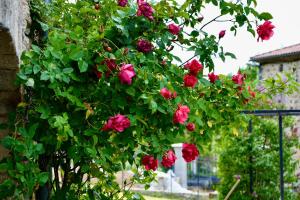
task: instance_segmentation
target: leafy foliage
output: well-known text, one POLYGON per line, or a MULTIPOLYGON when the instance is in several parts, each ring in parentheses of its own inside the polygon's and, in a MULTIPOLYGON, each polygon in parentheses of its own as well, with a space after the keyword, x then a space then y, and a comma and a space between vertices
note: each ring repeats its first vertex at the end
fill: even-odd
MULTIPOLYGON (((135 194, 128 192, 125 187, 120 187, 115 181, 114 174, 129 165, 134 170, 135 174, 130 183, 122 184, 127 187, 135 183, 142 183, 147 186, 154 178, 153 171, 144 171, 140 163, 142 157, 148 154, 159 158, 169 149, 174 142, 186 142, 195 143, 201 151, 220 127, 226 127, 239 122, 238 111, 251 108, 263 99, 261 94, 256 99, 252 98, 246 84, 238 85, 228 76, 220 75, 220 79, 213 83, 209 82, 201 72, 197 77, 199 81, 194 89, 183 87, 183 76, 189 72, 182 67, 186 62, 175 66, 174 62, 182 62, 172 51, 174 45, 185 46, 211 72, 214 67, 213 59, 219 55, 222 59, 235 56, 228 52, 224 52, 216 37, 204 31, 205 27, 216 19, 203 24, 199 18, 200 11, 209 3, 219 7, 222 16, 234 16, 232 31, 236 32, 237 28, 246 25, 249 32, 254 33, 250 18, 269 19, 271 14, 255 12, 256 0, 238 1, 188 0, 180 6, 173 0, 163 0, 152 4, 155 11, 153 20, 136 14, 138 5, 133 0, 125 7, 119 7, 114 0, 103 0, 96 2, 85 0, 78 0, 75 4, 62 0, 55 0, 49 5, 45 5, 38 1, 31 1, 31 6, 36 26, 32 30, 34 42, 30 51, 25 52, 22 57, 22 63, 18 77, 18 84, 24 86, 24 100, 19 104, 15 119, 10 121, 9 127, 10 133, 2 142, 10 150, 11 156, 2 160, 1 169, 9 174, 9 178, 1 186, 0 197, 11 196, 18 198, 29 198, 37 190, 46 189, 51 199, 117 199, 121 198, 134 199, 142 198, 135 194), (173 123, 173 114, 179 104, 190 106, 189 121, 195 123, 196 130, 188 133, 184 126, 173 123), (123 132, 106 131, 102 129, 109 118, 118 114, 126 115, 130 121, 130 127, 123 132), (124 85, 119 79, 119 73, 123 64, 131 64, 136 72, 131 84, 124 85), (148 53, 139 52, 136 45, 139 39, 147 40, 153 44, 154 49, 148 53), (170 34, 166 26, 171 20, 180 25, 182 29, 178 36, 170 34), (165 88, 177 93, 177 98, 166 100, 160 94, 160 89, 165 88), (113 69, 108 67, 106 62, 113 59, 116 65, 113 69), (48 34, 34 34, 40 29, 48 34), (183 27, 190 27, 192 31, 187 33, 183 27), (97 184, 93 184, 92 179, 97 179, 97 184)), ((284 85, 277 88, 272 88, 275 92, 284 85)))

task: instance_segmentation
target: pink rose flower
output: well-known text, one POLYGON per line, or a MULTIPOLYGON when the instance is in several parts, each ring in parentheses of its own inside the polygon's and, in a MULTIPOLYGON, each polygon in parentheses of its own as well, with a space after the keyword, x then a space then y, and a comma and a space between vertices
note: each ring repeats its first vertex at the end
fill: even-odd
POLYGON ((158 160, 153 157, 154 156, 149 155, 145 155, 142 159, 142 163, 147 171, 150 170, 156 171, 155 170, 157 169, 158 165, 158 160))
POLYGON ((166 167, 164 168, 169 168, 173 166, 174 165, 177 158, 174 152, 172 151, 174 150, 168 150, 164 155, 162 158, 162 163, 161 161, 162 166, 166 167))
POLYGON ((173 23, 171 24, 169 24, 168 27, 169 32, 174 35, 178 35, 181 29, 180 28, 180 27, 173 23))
POLYGON ((219 80, 219 76, 214 74, 214 72, 211 73, 210 74, 209 72, 208 77, 211 83, 215 83, 217 79, 218 80, 219 80))
POLYGON ((190 111, 191 110, 187 107, 189 106, 183 106, 179 104, 178 107, 173 116, 173 122, 176 123, 184 124, 184 122, 188 119, 188 115, 190 111))
POLYGON ((223 38, 225 36, 226 30, 223 30, 219 32, 219 39, 223 38))
POLYGON ((245 77, 243 77, 245 76, 240 73, 240 70, 237 74, 232 76, 232 81, 241 86, 242 85, 243 85, 245 77))
POLYGON ((184 86, 187 87, 192 87, 192 88, 196 86, 194 85, 196 85, 198 81, 197 77, 193 76, 195 75, 186 74, 184 77, 184 86))
POLYGON ((258 26, 257 31, 258 37, 257 41, 259 41, 260 37, 262 41, 264 40, 268 40, 274 35, 274 31, 272 30, 276 27, 275 26, 271 24, 273 23, 269 21, 265 21, 263 24, 258 26))
POLYGON ((149 3, 148 3, 143 0, 137 0, 138 6, 137 16, 143 16, 149 19, 149 20, 153 20, 154 19, 153 16, 154 10, 149 3))
POLYGON ((138 51, 145 53, 148 53, 152 51, 153 49, 153 47, 152 43, 148 41, 143 39, 139 39, 137 43, 137 47, 138 51))
POLYGON ((102 129, 104 131, 114 130, 118 132, 122 132, 126 129, 130 127, 130 121, 126 116, 119 114, 118 114, 114 116, 109 118, 109 119, 102 129))
POLYGON ((129 0, 118 0, 118 5, 122 7, 125 7, 127 5, 128 1, 129 0))
POLYGON ((203 67, 201 63, 195 59, 194 59, 190 62, 188 62, 185 66, 186 69, 189 69, 190 73, 191 74, 195 76, 197 76, 199 72, 203 70, 203 67))
POLYGON ((190 124, 189 122, 186 126, 187 130, 191 131, 191 132, 195 130, 195 124, 190 122, 190 124))
POLYGON ((199 152, 196 146, 193 144, 184 143, 182 149, 182 155, 184 159, 186 162, 190 162, 194 160, 199 156, 199 152))
POLYGON ((123 64, 121 67, 119 74, 119 78, 122 84, 132 85, 131 84, 132 82, 132 78, 136 75, 132 64, 123 64))
POLYGON ((166 99, 172 99, 172 95, 171 90, 170 92, 167 88, 163 88, 160 90, 160 94, 166 99))

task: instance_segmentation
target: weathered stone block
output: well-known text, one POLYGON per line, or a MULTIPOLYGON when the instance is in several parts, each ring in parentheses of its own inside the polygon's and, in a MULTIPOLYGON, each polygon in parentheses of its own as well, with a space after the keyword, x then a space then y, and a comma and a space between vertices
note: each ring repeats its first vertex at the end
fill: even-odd
POLYGON ((5 55, 1 54, 3 55, 0 54, 0 69, 18 69, 18 57, 17 59, 16 55, 4 54, 5 55))
POLYGON ((16 74, 16 70, 8 70, 0 69, 0 91, 11 91, 16 90, 16 87, 14 83, 15 82, 16 74))

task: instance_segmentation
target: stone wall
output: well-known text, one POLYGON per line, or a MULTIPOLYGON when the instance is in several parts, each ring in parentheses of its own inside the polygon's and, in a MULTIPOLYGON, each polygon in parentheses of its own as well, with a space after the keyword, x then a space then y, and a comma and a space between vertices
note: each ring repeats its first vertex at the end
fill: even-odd
MULTIPOLYGON (((27 0, 0 0, 0 122, 6 121, 8 116, 9 112, 13 110, 18 102, 20 97, 18 88, 16 88, 14 84, 16 73, 18 71, 19 61, 22 52, 29 47, 30 42, 26 36, 26 32, 29 32, 28 27, 30 23, 30 19, 29 8, 27 0)), ((7 153, 0 145, 0 160, 7 153)), ((7 133, 0 130, 0 139, 7 133)))
MULTIPOLYGON (((265 79, 269 77, 275 77, 277 73, 283 72, 287 72, 294 73, 298 82, 300 82, 300 60, 297 61, 276 63, 266 64, 265 64, 261 66, 261 75, 262 79, 265 79)), ((300 95, 299 93, 295 93, 289 96, 284 96, 280 95, 274 98, 274 100, 278 103, 283 103, 286 107, 286 109, 300 109, 300 95)))

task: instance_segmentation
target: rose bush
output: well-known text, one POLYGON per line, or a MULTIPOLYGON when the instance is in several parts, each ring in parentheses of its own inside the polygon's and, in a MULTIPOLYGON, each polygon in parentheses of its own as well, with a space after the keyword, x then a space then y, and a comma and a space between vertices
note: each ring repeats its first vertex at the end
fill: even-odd
MULTIPOLYGON (((126 191, 128 184, 141 183, 147 186, 154 179, 153 170, 158 169, 158 159, 163 158, 163 166, 170 166, 175 160, 176 155, 164 153, 171 149, 171 144, 178 142, 186 143, 183 149, 184 159, 189 162, 197 157, 199 153, 218 131, 220 127, 225 127, 235 122, 241 109, 253 108, 258 102, 267 100, 259 94, 246 103, 250 96, 247 86, 243 81, 246 77, 240 73, 233 77, 221 75, 211 76, 210 81, 202 74, 205 67, 211 72, 214 68, 213 60, 216 56, 222 59, 235 56, 220 46, 219 38, 206 32, 206 26, 215 21, 201 16, 202 9, 208 4, 216 6, 222 11, 220 17, 235 17, 230 30, 235 33, 239 27, 246 26, 248 31, 255 35, 255 20, 269 20, 273 17, 267 13, 259 13, 255 10, 256 0, 234 2, 222 0, 193 1, 187 0, 182 5, 170 0, 157 2, 153 4, 144 0, 133 1, 101 0, 96 2, 83 0, 72 3, 62 0, 53 0, 52 4, 46 6, 39 0, 31 0, 31 9, 33 24, 30 35, 34 41, 31 50, 23 54, 21 67, 18 76, 18 84, 23 86, 23 96, 17 110, 7 126, 10 131, 9 135, 2 140, 2 144, 10 151, 10 156, 2 160, 0 170, 5 172, 10 176, 0 187, 0 197, 13 196, 17 198, 30 197, 34 191, 38 199, 45 199, 45 190, 48 198, 59 199, 100 198, 105 199, 134 198, 138 195, 126 191), (130 181, 119 186, 114 179, 114 173, 130 167, 136 174, 130 181), (172 51, 177 44, 194 53, 193 58, 183 61, 172 51), (98 180, 96 185, 91 184, 91 177, 98 180), (167 27, 169 23, 177 26, 167 27)), ((274 93, 277 82, 273 82, 269 87, 274 93)))

